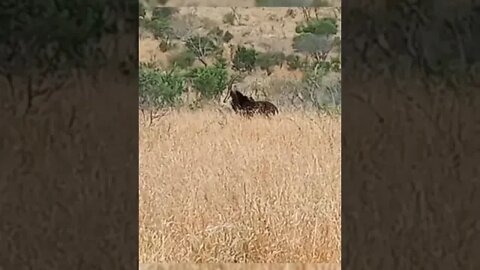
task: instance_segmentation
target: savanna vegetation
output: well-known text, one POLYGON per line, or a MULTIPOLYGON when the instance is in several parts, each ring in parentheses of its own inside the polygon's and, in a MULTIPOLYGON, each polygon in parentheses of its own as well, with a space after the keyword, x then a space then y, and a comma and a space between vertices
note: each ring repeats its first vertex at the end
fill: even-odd
POLYGON ((158 8, 146 8, 140 15, 140 138, 140 262, 146 263, 185 262, 205 263, 299 262, 340 264, 340 110, 341 106, 340 20, 338 9, 288 8, 158 8), (281 113, 269 119, 261 117, 246 119, 235 114, 222 101, 232 77, 243 93, 258 99, 271 101, 279 107, 281 113))

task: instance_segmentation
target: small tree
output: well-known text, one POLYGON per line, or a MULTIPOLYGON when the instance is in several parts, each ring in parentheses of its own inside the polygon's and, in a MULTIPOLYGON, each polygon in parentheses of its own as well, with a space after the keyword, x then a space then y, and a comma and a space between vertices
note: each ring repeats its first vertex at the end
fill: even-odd
POLYGON ((314 19, 312 19, 308 21, 302 23, 298 25, 295 29, 296 33, 308 33, 320 35, 324 35, 329 36, 337 34, 338 29, 337 20, 338 19, 326 17, 328 18, 314 19))
POLYGON ((203 98, 210 99, 218 98, 226 88, 228 80, 228 73, 226 67, 226 62, 219 59, 215 64, 211 66, 207 66, 193 69, 189 75, 192 79, 192 83, 194 88, 198 90, 201 94, 203 98))
POLYGON ((190 51, 194 53, 198 60, 202 62, 206 67, 207 65, 206 61, 205 63, 205 58, 212 55, 216 54, 219 50, 219 46, 216 43, 212 38, 208 36, 203 36, 195 35, 190 37, 186 40, 185 45, 190 51))
POLYGON ((318 35, 310 33, 305 33, 298 36, 293 39, 293 47, 295 51, 308 53, 313 56, 317 62, 318 61, 325 60, 329 53, 333 47, 333 39, 323 35, 318 35))
POLYGON ((325 60, 331 50, 337 41, 333 36, 337 33, 337 19, 333 18, 322 18, 320 19, 311 19, 297 26, 295 30, 299 35, 293 39, 293 47, 296 51, 308 53, 314 57, 316 61, 320 61, 325 60))
POLYGON ((182 76, 178 75, 174 69, 169 72, 162 72, 145 64, 140 64, 139 75, 139 85, 140 105, 142 108, 157 109, 174 106, 179 103, 185 84, 185 80, 182 76))
POLYGON ((147 30, 153 34, 154 38, 160 41, 159 48, 163 51, 168 50, 172 45, 171 41, 174 37, 173 30, 170 24, 170 20, 166 18, 162 18, 158 18, 149 20, 147 19, 142 20, 142 24, 147 30))
POLYGON ((268 76, 269 75, 270 75, 274 66, 281 65, 285 59, 285 55, 281 52, 267 52, 265 53, 259 53, 256 60, 257 66, 262 70, 266 71, 268 76))

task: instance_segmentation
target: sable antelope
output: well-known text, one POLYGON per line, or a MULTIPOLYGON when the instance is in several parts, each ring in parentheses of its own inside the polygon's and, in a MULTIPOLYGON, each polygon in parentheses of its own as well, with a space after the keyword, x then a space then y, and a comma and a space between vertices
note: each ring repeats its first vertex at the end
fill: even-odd
POLYGON ((262 114, 266 116, 274 115, 278 113, 278 109, 275 105, 270 102, 266 101, 256 101, 252 98, 244 95, 240 92, 236 90, 237 89, 232 90, 233 79, 232 79, 228 88, 228 93, 224 100, 225 103, 227 98, 230 96, 231 100, 230 104, 235 112, 244 116, 250 117, 256 114, 262 114))

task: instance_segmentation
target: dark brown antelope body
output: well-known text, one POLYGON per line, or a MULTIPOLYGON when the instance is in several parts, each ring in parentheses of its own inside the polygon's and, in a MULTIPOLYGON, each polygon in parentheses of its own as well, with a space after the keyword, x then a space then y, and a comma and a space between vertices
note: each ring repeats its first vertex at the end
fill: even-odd
POLYGON ((266 101, 256 101, 252 98, 244 95, 238 91, 234 90, 230 92, 231 99, 232 97, 231 104, 233 110, 237 113, 250 117, 256 114, 268 116, 274 115, 278 113, 278 109, 275 105, 270 102, 266 101))
POLYGON ((274 115, 278 113, 278 109, 273 103, 266 101, 256 101, 252 98, 244 95, 240 92, 236 90, 232 90, 233 83, 239 76, 234 76, 230 81, 228 85, 228 93, 224 99, 224 103, 228 99, 226 98, 231 97, 231 101, 230 103, 235 113, 237 113, 247 117, 250 117, 256 114, 264 115, 268 117, 274 115))

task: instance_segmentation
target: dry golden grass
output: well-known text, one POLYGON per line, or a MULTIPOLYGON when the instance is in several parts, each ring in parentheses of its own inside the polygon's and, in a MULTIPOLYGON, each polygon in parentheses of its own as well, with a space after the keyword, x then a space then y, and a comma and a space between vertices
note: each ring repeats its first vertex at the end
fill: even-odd
POLYGON ((140 270, 340 270, 341 268, 340 264, 300 264, 296 263, 278 264, 231 264, 225 263, 227 264, 146 264, 140 266, 140 270))
POLYGON ((217 262, 245 262, 249 263, 274 262, 340 263, 340 168, 341 162, 340 117, 321 116, 299 112, 283 112, 270 120, 260 117, 248 120, 232 114, 209 110, 192 112, 173 112, 162 117, 150 126, 140 119, 140 263, 186 262, 204 263, 217 262))

